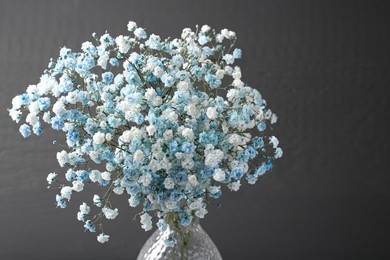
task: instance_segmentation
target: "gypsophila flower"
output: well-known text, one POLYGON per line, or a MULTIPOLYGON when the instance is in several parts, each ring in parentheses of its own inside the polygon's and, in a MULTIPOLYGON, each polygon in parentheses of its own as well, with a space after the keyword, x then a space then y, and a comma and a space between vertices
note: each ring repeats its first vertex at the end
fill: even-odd
POLYGON ((57 175, 56 173, 49 173, 47 177, 47 180, 48 184, 52 184, 56 179, 57 175))
MULTIPOLYGON (((195 217, 202 218, 208 213, 209 200, 221 198, 223 186, 235 192, 240 189, 243 181, 253 184, 274 167, 273 161, 284 155, 277 138, 269 134, 278 118, 268 107, 260 92, 246 84, 241 70, 235 61, 242 58, 242 50, 236 47, 237 34, 227 29, 217 31, 206 25, 193 29, 185 28, 177 39, 164 39, 153 33, 148 36, 145 29, 131 21, 126 25, 130 35, 112 36, 107 32, 100 36, 93 34, 93 40, 82 43, 80 52, 62 47, 57 58, 52 58, 47 68, 36 84, 27 86, 26 91, 12 99, 12 106, 8 111, 11 119, 17 123, 21 122, 19 132, 25 139, 32 134, 41 135, 47 127, 64 134, 64 142, 52 142, 61 146, 56 155, 59 165, 64 169, 63 174, 49 173, 46 179, 51 188, 59 189, 54 199, 57 207, 66 208, 72 196, 93 184, 104 190, 103 194, 94 194, 92 200, 81 203, 76 218, 82 222, 85 229, 91 232, 100 231, 97 240, 104 244, 110 237, 103 232, 103 222, 117 218, 119 212, 111 200, 113 196, 122 195, 127 196, 129 206, 138 208, 136 215, 140 220, 143 229, 151 230, 154 222, 161 231, 167 228, 167 216, 172 216, 178 226, 189 226, 195 217)), ((165 239, 166 246, 174 246, 177 242, 173 236, 165 239)))
POLYGON ((102 233, 98 235, 97 238, 98 242, 103 243, 101 244, 108 242, 110 236, 108 235, 104 235, 106 234, 102 233))
POLYGON ((115 210, 106 207, 102 208, 102 211, 107 219, 115 219, 119 213, 118 214, 118 209, 116 208, 117 209, 113 209, 115 210))
POLYGON ((142 228, 146 231, 150 230, 151 228, 152 230, 152 223, 151 219, 152 219, 150 215, 146 213, 145 213, 141 215, 141 219, 140 221, 142 225, 142 228))

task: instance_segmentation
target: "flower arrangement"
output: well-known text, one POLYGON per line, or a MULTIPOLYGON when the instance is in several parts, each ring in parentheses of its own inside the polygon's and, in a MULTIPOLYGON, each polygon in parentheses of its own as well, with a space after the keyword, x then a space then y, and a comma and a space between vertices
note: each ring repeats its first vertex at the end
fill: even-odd
POLYGON ((88 41, 83 43, 79 53, 63 46, 57 59, 51 59, 38 84, 28 86, 26 92, 13 98, 9 114, 17 124, 25 113, 25 123, 20 126, 20 133, 26 138, 32 134, 41 135, 43 131, 43 122, 66 135, 67 150, 56 153, 59 166, 68 168, 63 179, 55 173, 48 174, 47 181, 51 187, 57 186, 61 191, 56 196, 57 207, 65 208, 73 193, 82 191, 86 185, 96 184, 106 188, 105 194, 94 195, 91 202, 81 204, 77 217, 91 233, 100 230, 97 240, 102 243, 107 242, 110 237, 103 232, 103 219, 114 220, 120 211, 109 202, 113 194, 127 196, 130 207, 141 207, 138 213, 143 230, 151 230, 153 219, 160 230, 166 227, 164 216, 173 213, 181 226, 188 226, 194 216, 202 218, 206 215, 209 199, 221 197, 223 184, 233 191, 239 190, 242 180, 252 184, 273 167, 273 160, 283 156, 277 137, 266 135, 271 124, 277 122, 277 116, 268 109, 260 93, 243 82, 240 68, 233 63, 242 57, 242 51, 234 46, 237 38, 235 32, 224 29, 219 32, 205 25, 193 31, 187 28, 182 31, 181 38, 162 40, 158 35, 152 34, 148 37, 146 32, 134 22, 128 22, 128 28, 132 36, 119 36, 115 38, 106 33, 99 37, 94 33, 95 44, 88 41))

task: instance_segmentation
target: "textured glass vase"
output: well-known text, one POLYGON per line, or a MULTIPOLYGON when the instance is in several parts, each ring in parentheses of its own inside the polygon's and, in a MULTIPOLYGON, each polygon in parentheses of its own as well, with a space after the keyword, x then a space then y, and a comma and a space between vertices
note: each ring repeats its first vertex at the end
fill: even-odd
POLYGON ((167 228, 163 231, 157 230, 152 234, 144 245, 139 254, 137 260, 215 260, 223 260, 217 248, 208 235, 199 224, 199 219, 194 216, 192 223, 186 227, 182 227, 174 217, 168 217, 164 219, 167 223, 167 228))

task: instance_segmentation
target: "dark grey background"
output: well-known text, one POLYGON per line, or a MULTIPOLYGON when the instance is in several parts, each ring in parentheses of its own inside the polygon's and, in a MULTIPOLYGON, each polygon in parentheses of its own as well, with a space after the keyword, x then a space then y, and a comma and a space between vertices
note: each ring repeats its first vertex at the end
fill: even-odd
POLYGON ((53 171, 62 172, 56 162, 55 153, 62 148, 51 144, 59 135, 50 134, 25 140, 18 134, 18 126, 11 121, 7 114, 13 96, 24 91, 28 85, 37 83, 50 58, 57 55, 63 44, 78 51, 82 42, 92 39, 91 32, 103 33, 107 29, 113 35, 126 34, 126 23, 131 19, 147 29, 147 33, 178 37, 184 27, 207 24, 218 29, 228 28, 237 32, 239 39, 237 46, 243 48, 244 58, 240 62, 245 82, 259 89, 280 119, 275 129, 285 153, 272 172, 264 177, 254 186, 246 186, 237 193, 226 192, 221 200, 223 208, 209 207, 210 212, 202 224, 218 246, 225 259, 390 259, 389 237, 390 233, 389 120, 390 39, 389 32, 390 13, 389 2, 327 1, 68 1, 12 1, 0 1, 0 138, 0 259, 134 259, 150 233, 145 233, 131 218, 137 211, 126 206, 125 196, 119 198, 117 204, 122 211, 117 220, 106 224, 105 231, 111 235, 110 243, 102 245, 97 243, 95 235, 84 233, 80 222, 76 220, 77 207, 88 195, 83 193, 73 196, 71 206, 64 210, 56 209, 54 204, 55 190, 46 190, 46 175, 53 171))

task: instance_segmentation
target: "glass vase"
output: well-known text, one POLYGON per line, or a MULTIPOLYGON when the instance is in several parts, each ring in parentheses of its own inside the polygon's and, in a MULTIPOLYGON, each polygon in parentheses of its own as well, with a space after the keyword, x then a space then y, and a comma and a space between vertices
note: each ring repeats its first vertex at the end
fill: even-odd
POLYGON ((193 217, 192 223, 185 227, 181 226, 178 222, 178 218, 173 214, 169 214, 165 219, 167 226, 165 230, 161 231, 158 229, 152 234, 146 242, 138 255, 137 260, 207 260, 223 260, 216 246, 208 235, 199 224, 199 218, 193 217))

